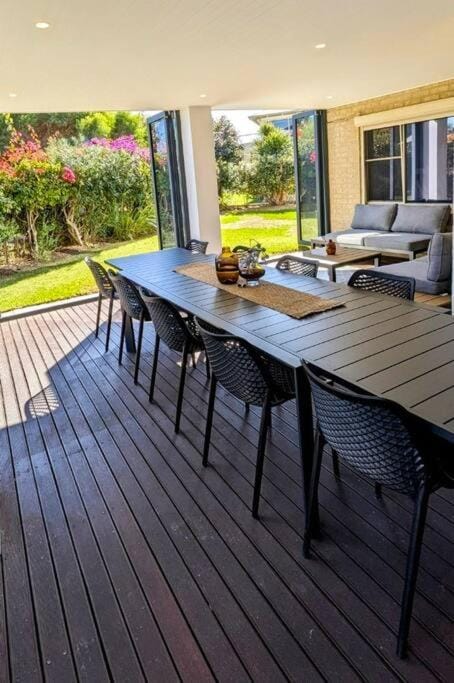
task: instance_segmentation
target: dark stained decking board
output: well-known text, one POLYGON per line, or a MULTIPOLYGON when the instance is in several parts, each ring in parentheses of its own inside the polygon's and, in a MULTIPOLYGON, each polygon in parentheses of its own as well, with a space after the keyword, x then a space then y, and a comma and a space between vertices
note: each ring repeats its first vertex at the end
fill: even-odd
MULTIPOLYGON (((0 681, 176 681, 340 681, 452 681, 454 660, 454 500, 448 491, 432 496, 410 638, 411 654, 407 662, 396 659, 394 652, 411 510, 407 499, 387 493, 381 503, 374 498, 372 486, 343 467, 341 483, 333 477, 328 456, 323 465, 320 496, 323 539, 314 543, 313 559, 304 561, 301 555, 302 509, 301 478, 294 404, 276 409, 266 460, 259 522, 250 515, 259 411, 252 409, 246 418, 242 404, 220 391, 214 422, 210 467, 203 470, 200 456, 208 391, 203 362, 189 371, 180 434, 174 437, 173 426, 179 367, 177 356, 163 349, 158 369, 155 403, 146 400, 154 335, 151 324, 146 329, 139 386, 132 384, 133 356, 118 367, 119 315, 116 310, 110 353, 104 354, 105 326, 94 339, 95 303, 0 324, 0 529, 1 533, 0 594, 0 681)), ((421 354, 422 372, 432 371, 436 358, 424 342, 424 331, 412 340, 421 354)), ((378 335, 374 341, 387 366, 393 361, 378 335)), ((358 310, 356 293, 348 293, 353 317, 358 310)), ((380 370, 380 382, 388 389, 388 372, 380 370)), ((443 359, 449 368, 451 346, 445 347, 443 359)), ((364 367, 358 363, 354 377, 364 378, 364 367)), ((402 378, 412 369, 402 364, 402 378)), ((437 337, 441 348, 450 338, 437 337)), ((436 335, 443 335, 447 320, 436 335)))

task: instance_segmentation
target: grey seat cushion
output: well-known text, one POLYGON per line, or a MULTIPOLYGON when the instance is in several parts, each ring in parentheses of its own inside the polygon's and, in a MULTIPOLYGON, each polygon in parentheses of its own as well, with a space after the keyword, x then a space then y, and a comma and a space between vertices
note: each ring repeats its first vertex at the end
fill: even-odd
POLYGON ((401 233, 389 232, 391 233, 373 234, 364 236, 364 246, 368 247, 372 249, 381 250, 392 249, 402 251, 412 251, 414 252, 423 251, 428 248, 432 235, 428 234, 421 234, 401 233))
POLYGON ((400 204, 397 209, 397 213, 391 229, 394 232, 428 234, 433 234, 446 231, 451 211, 450 205, 439 204, 425 205, 416 205, 400 204))
POLYGON ((364 240, 367 235, 373 235, 377 233, 369 230, 347 229, 326 234, 323 238, 326 241, 330 239, 342 245, 357 246, 364 246, 364 240))
POLYGON ((415 278, 416 291, 431 294, 443 294, 451 291, 451 279, 436 282, 428 279, 427 275, 429 263, 427 256, 422 258, 418 258, 412 261, 408 261, 396 264, 381 266, 377 270, 396 275, 411 277, 415 278))
POLYGON ((396 214, 396 204, 357 204, 354 209, 354 213, 351 225, 351 229, 358 230, 366 230, 389 231, 396 214))

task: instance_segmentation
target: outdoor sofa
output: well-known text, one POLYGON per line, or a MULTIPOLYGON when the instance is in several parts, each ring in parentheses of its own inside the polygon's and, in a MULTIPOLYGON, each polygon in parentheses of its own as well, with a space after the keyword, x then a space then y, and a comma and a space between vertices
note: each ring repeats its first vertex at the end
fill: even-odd
POLYGON ((452 233, 435 233, 430 243, 427 256, 421 257, 417 259, 390 265, 382 266, 376 269, 390 274, 415 278, 416 291, 435 295, 449 293, 451 292, 452 271, 452 247, 453 237, 452 233))
POLYGON ((329 233, 313 241, 313 247, 330 239, 343 246, 368 249, 411 260, 415 258, 417 254, 427 251, 433 235, 452 231, 451 205, 446 204, 415 205, 389 203, 385 204, 358 204, 355 208, 351 228, 329 233))

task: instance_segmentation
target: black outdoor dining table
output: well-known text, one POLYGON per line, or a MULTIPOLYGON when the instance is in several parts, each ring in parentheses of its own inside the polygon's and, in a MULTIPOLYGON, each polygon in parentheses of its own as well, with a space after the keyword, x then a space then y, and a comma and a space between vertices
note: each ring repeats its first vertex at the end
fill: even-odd
MULTIPOLYGON (((454 444, 454 321, 452 317, 429 308, 397 298, 362 291, 339 284, 267 268, 265 278, 289 288, 336 300, 344 306, 299 320, 236 296, 234 284, 231 293, 174 272, 175 267, 188 263, 214 260, 214 256, 194 254, 184 249, 174 248, 162 251, 108 260, 110 265, 120 270, 131 281, 170 301, 179 307, 232 334, 245 339, 255 347, 290 366, 295 373, 297 415, 305 494, 309 484, 313 445, 312 408, 309 389, 302 367, 302 361, 309 361, 338 378, 373 394, 390 398, 424 421, 425 428, 454 444)), ((133 337, 129 334, 129 350, 133 350, 133 337)))

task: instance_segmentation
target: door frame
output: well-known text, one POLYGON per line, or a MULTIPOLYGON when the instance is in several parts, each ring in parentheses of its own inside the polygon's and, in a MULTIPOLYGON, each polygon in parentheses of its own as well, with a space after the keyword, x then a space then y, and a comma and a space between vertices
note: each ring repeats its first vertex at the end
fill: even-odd
POLYGON ((298 122, 309 117, 314 116, 314 138, 316 154, 316 193, 318 236, 322 236, 330 231, 329 181, 328 172, 328 157, 327 124, 326 110, 308 110, 292 115, 292 134, 294 153, 294 163, 297 224, 297 237, 299 246, 304 246, 307 242, 303 241, 301 227, 302 208, 300 194, 300 173, 297 132, 298 122))
POLYGON ((158 199, 155 161, 153 151, 152 124, 162 120, 165 122, 167 143, 168 168, 170 184, 170 195, 172 207, 172 219, 176 245, 183 248, 189 238, 189 217, 181 131, 180 114, 178 110, 165 110, 147 118, 147 128, 150 152, 150 166, 156 210, 159 248, 163 249, 162 241, 160 209, 158 199))

